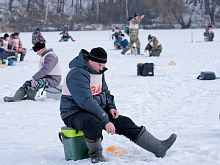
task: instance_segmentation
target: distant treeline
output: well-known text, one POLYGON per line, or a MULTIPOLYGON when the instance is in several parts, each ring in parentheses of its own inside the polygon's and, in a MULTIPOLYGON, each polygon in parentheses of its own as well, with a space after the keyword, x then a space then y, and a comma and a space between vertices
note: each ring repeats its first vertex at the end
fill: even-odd
POLYGON ((109 29, 113 24, 117 24, 123 27, 123 26, 127 25, 127 18, 131 16, 134 12, 145 15, 145 18, 142 22, 142 28, 194 28, 203 27, 208 24, 212 24, 214 26, 218 26, 220 13, 220 0, 6 0, 0 2, 0 19, 1 23, 0 28, 1 31, 31 31, 38 26, 42 30, 46 31, 61 30, 64 25, 68 25, 69 30, 100 29, 109 29))

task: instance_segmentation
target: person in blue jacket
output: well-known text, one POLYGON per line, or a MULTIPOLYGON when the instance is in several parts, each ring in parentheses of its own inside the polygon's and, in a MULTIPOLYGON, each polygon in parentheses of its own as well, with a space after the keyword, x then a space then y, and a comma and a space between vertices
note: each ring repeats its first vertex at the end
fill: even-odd
POLYGON ((172 134, 167 140, 160 140, 156 138, 149 132, 148 132, 144 126, 138 126, 128 117, 119 114, 115 104, 114 97, 109 91, 104 75, 107 70, 106 66, 107 58, 107 53, 102 47, 92 48, 90 52, 84 49, 81 50, 78 56, 73 59, 69 64, 70 71, 68 73, 63 83, 62 95, 60 105, 60 114, 62 119, 66 126, 71 127, 78 130, 82 130, 84 134, 86 143, 89 149, 88 153, 92 163, 104 162, 105 159, 102 153, 103 148, 101 143, 103 138, 102 130, 106 131, 110 134, 116 134, 123 135, 144 149, 153 153, 157 157, 164 157, 168 149, 172 146, 176 139, 176 134, 172 134))
POLYGON ((126 47, 127 45, 128 47, 128 43, 129 43, 127 39, 126 39, 124 34, 120 34, 117 40, 114 41, 114 47, 117 49, 122 49, 126 47))

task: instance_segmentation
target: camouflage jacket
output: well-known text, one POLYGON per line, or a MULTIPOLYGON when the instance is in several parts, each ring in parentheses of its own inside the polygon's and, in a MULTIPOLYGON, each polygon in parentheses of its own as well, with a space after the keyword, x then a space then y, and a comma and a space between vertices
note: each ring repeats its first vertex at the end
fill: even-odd
POLYGON ((34 45, 38 42, 40 42, 45 43, 46 41, 42 35, 41 32, 33 32, 32 37, 32 44, 34 45))

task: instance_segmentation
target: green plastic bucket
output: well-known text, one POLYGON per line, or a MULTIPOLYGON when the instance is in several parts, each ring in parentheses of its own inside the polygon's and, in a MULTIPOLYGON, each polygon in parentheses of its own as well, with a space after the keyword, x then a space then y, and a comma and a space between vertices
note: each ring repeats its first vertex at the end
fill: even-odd
POLYGON ((61 128, 61 132, 59 132, 59 137, 62 143, 63 143, 65 158, 67 161, 70 160, 79 160, 87 158, 89 158, 88 154, 88 150, 87 146, 85 142, 84 136, 82 131, 79 131, 70 127, 66 127, 66 126, 61 128))

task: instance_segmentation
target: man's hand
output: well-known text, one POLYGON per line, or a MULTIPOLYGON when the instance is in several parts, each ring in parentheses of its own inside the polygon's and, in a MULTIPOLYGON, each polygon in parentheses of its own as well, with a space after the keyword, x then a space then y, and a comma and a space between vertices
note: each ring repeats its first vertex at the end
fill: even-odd
POLYGON ((141 15, 140 18, 141 19, 143 19, 145 15, 141 15))
POLYGON ((110 122, 106 124, 105 127, 105 128, 108 133, 113 135, 114 133, 115 135, 115 127, 113 123, 110 122))
POLYGON ((119 112, 115 109, 110 109, 110 112, 112 116, 114 119, 118 118, 119 114, 119 112))
POLYGON ((31 86, 34 87, 36 86, 36 82, 33 78, 31 81, 31 86))

